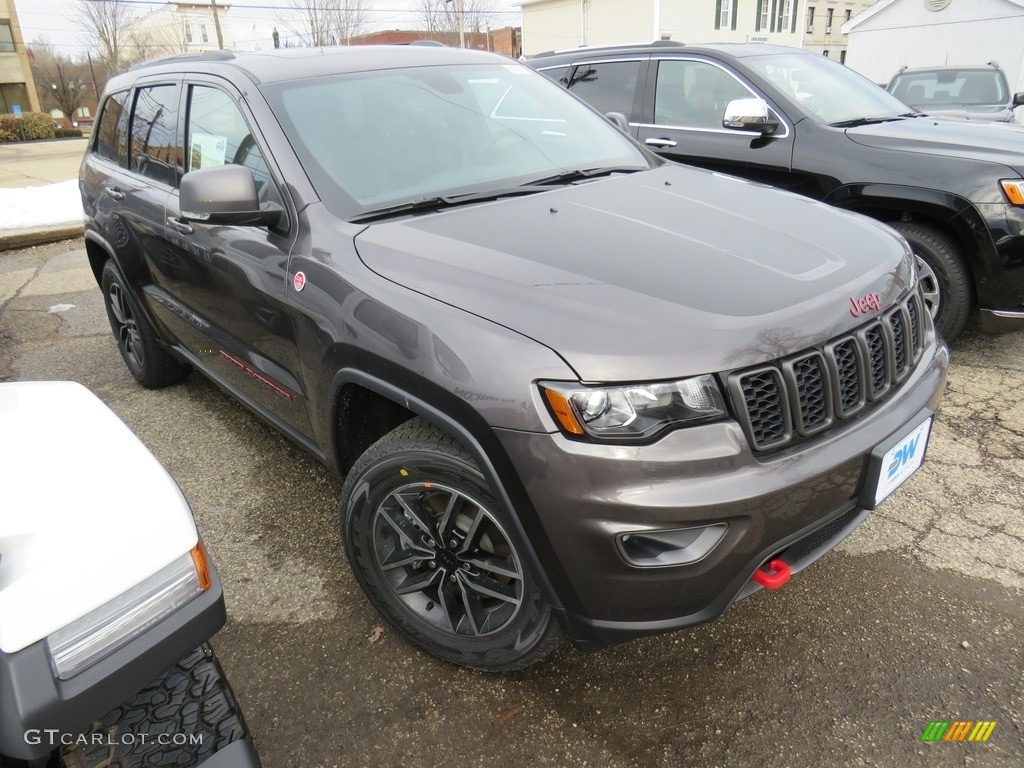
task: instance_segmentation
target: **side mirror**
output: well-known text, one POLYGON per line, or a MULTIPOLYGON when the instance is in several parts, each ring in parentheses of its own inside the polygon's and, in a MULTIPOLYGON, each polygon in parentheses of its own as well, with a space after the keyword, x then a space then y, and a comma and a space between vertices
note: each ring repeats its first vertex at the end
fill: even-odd
POLYGON ((213 224, 259 226, 274 226, 279 222, 281 211, 279 207, 270 203, 260 205, 254 179, 250 171, 243 166, 231 164, 192 171, 183 176, 180 184, 179 203, 183 219, 213 224))
POLYGON ((779 129, 780 122, 772 117, 767 102, 759 98, 745 98, 731 101, 726 108, 722 124, 726 128, 759 133, 763 136, 773 134, 779 129))
POLYGON ((1014 94, 1013 99, 1013 106, 1015 107, 1024 105, 1024 92, 1019 92, 1014 94))
POLYGON ((630 130, 628 120, 624 114, 620 112, 613 111, 605 114, 606 119, 626 135, 630 135, 630 130))

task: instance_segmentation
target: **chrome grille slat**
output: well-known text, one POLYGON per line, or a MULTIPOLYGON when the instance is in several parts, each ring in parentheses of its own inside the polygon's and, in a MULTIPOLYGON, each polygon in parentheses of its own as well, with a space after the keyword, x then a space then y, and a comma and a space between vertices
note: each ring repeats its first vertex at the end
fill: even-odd
POLYGON ((824 431, 838 422, 851 418, 883 399, 908 377, 921 356, 924 343, 923 304, 915 291, 881 316, 863 325, 850 334, 833 339, 818 349, 809 349, 770 365, 734 372, 726 377, 735 411, 754 451, 774 450, 824 431))

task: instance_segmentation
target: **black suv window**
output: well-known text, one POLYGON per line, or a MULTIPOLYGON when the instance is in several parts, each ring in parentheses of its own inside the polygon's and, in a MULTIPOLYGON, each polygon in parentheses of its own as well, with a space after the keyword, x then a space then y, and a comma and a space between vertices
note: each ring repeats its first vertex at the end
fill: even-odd
POLYGON ((137 88, 132 120, 130 164, 131 170, 149 178, 176 187, 182 174, 182 153, 177 138, 178 89, 175 84, 137 88))
POLYGON ((193 84, 190 89, 190 99, 187 124, 188 171, 230 164, 237 164, 248 168, 253 176, 261 199, 267 199, 270 176, 268 166, 239 108, 228 94, 217 88, 193 84))
POLYGON ((636 60, 623 62, 610 62, 579 65, 573 74, 568 86, 577 95, 602 113, 615 111, 630 116, 632 109, 641 62, 636 60))
POLYGON ((726 107, 731 100, 750 97, 754 95, 729 73, 707 62, 694 60, 665 60, 658 63, 654 120, 655 124, 697 128, 721 128, 726 107))
POLYGON ((94 150, 99 156, 117 163, 123 167, 127 167, 127 140, 128 112, 125 107, 129 91, 121 91, 110 95, 105 102, 101 114, 97 130, 97 135, 94 150))

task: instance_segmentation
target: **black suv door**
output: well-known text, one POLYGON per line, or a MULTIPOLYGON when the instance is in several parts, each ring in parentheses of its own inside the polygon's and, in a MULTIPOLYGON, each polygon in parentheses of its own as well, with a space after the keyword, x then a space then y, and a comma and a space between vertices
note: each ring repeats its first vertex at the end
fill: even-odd
MULTIPOLYGON (((178 269, 160 276, 166 322, 210 374, 226 383, 237 395, 293 433, 309 437, 310 427, 296 349, 292 316, 286 302, 289 287, 287 265, 292 239, 287 212, 278 228, 216 225, 181 218, 178 190, 174 189, 167 202, 167 240, 178 269)), ((183 155, 184 173, 231 163, 244 166, 252 173, 261 201, 272 201, 288 210, 268 161, 270 157, 253 118, 234 91, 220 79, 190 76, 184 86, 183 155)))
POLYGON ((786 188, 791 186, 790 172, 794 146, 794 128, 781 112, 770 106, 771 114, 781 124, 775 134, 767 137, 722 126, 727 104, 738 99, 763 98, 756 88, 737 72, 712 59, 674 55, 652 58, 648 73, 637 138, 652 150, 669 159, 745 177, 786 188))

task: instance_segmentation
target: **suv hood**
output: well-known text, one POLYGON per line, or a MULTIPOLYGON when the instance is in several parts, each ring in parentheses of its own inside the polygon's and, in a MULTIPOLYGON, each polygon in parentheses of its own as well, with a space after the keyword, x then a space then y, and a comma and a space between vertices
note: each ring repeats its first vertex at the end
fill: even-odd
POLYGON ((670 164, 660 169, 567 186, 543 193, 370 226, 356 240, 357 249, 367 267, 397 283, 510 328, 552 348, 572 366, 584 382, 660 379, 738 368, 804 349, 866 321, 851 317, 850 298, 877 291, 886 307, 906 288, 909 277, 904 242, 873 220, 730 176, 670 164))
POLYGON ((996 163, 1016 169, 1024 169, 1024 127, 997 123, 988 124, 965 120, 941 119, 937 113, 935 118, 927 116, 897 120, 847 129, 846 134, 854 142, 869 147, 913 152, 996 163))
POLYGON ((4 425, 0 446, 0 584, 0 652, 13 653, 37 641, 113 599, 191 550, 197 542, 197 531, 188 505, 175 483, 139 439, 98 398, 81 385, 71 382, 0 383, 0 422, 4 425))

